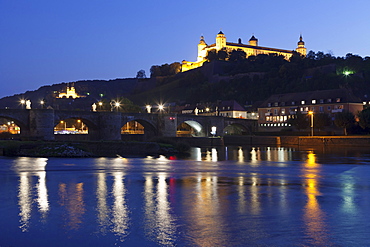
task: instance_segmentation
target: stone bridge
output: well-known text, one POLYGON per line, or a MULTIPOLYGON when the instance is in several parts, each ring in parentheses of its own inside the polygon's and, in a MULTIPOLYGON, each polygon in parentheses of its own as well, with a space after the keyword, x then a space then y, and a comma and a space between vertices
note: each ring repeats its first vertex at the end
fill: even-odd
POLYGON ((180 124, 185 123, 193 129, 193 136, 198 137, 204 137, 211 136, 211 128, 216 126, 216 136, 222 136, 225 134, 240 134, 244 135, 249 134, 257 130, 257 120, 227 118, 218 116, 205 116, 181 114, 159 114, 137 113, 105 112, 77 111, 68 111, 48 109, 0 109, 0 118, 5 118, 12 121, 21 128, 20 135, 22 139, 43 140, 55 140, 54 128, 60 121, 68 119, 80 119, 88 128, 88 140, 121 140, 121 128, 127 123, 131 121, 136 121, 144 126, 144 133, 145 139, 155 136, 172 137, 176 137, 177 133, 177 129, 180 124), (229 127, 234 126, 234 128, 229 127))

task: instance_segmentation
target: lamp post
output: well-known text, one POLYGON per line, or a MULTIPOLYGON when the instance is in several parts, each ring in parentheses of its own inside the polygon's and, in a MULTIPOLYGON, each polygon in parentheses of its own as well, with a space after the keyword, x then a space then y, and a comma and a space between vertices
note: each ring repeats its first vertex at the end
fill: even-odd
POLYGON ((161 114, 164 110, 164 106, 165 105, 161 104, 159 105, 158 106, 159 111, 161 114))
POLYGON ((44 104, 45 104, 44 100, 42 100, 40 101, 41 107, 41 109, 44 109, 44 104))
POLYGON ((115 103, 116 110, 118 113, 119 106, 120 108, 120 103, 118 102, 115 103))
POLYGON ((315 135, 314 134, 314 112, 312 111, 308 111, 308 113, 311 117, 311 127, 310 125, 311 129, 311 136, 315 135))
POLYGON ((98 102, 99 108, 99 110, 103 110, 102 109, 103 102, 99 101, 101 102, 98 102))
POLYGON ((23 98, 20 102, 22 106, 22 109, 24 109, 24 106, 26 102, 23 98))

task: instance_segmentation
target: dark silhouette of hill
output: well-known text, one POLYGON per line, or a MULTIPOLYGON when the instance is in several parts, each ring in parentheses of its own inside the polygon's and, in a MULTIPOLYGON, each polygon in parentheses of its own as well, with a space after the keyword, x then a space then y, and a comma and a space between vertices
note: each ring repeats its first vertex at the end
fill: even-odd
POLYGON ((296 54, 288 61, 281 56, 273 55, 261 55, 244 58, 240 57, 231 61, 215 60, 205 63, 202 67, 185 72, 174 74, 172 69, 170 76, 157 69, 166 68, 172 66, 153 66, 155 73, 162 75, 139 79, 135 78, 127 79, 79 81, 73 83, 78 94, 86 97, 75 99, 55 99, 57 94, 65 90, 68 83, 62 83, 49 86, 43 86, 34 91, 28 91, 22 94, 7 97, 0 99, 0 107, 19 108, 19 102, 21 98, 31 99, 33 108, 39 108, 38 102, 42 99, 46 100, 46 104, 58 109, 91 109, 91 105, 101 100, 108 102, 119 97, 126 97, 138 105, 153 104, 167 102, 187 103, 212 102, 219 100, 236 100, 242 105, 264 100, 273 94, 282 93, 288 93, 343 88, 350 90, 357 96, 365 100, 370 96, 370 58, 349 54, 344 57, 337 57, 319 52, 315 53, 310 51, 305 59, 296 54))
POLYGON ((229 61, 215 60, 205 64, 199 68, 182 73, 165 77, 156 77, 156 86, 150 90, 137 92, 135 89, 129 97, 135 102, 139 104, 156 101, 197 103, 198 102, 214 102, 218 100, 236 100, 243 104, 264 100, 273 94, 298 92, 344 88, 351 90, 359 97, 365 99, 370 96, 370 58, 349 54, 344 57, 336 57, 321 52, 315 53, 310 51, 305 59, 296 54, 288 61, 281 56, 271 55, 260 55, 242 59, 233 62, 229 61))

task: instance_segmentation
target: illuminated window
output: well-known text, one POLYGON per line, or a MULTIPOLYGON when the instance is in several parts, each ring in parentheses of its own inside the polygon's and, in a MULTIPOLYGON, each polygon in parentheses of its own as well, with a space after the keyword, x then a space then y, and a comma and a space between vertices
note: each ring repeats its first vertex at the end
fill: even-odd
POLYGON ((316 104, 316 100, 312 100, 312 104, 316 104))
POLYGON ((336 102, 341 102, 341 99, 340 98, 336 98, 336 102))
POLYGON ((304 105, 305 103, 304 99, 303 101, 302 99, 301 104, 304 105))

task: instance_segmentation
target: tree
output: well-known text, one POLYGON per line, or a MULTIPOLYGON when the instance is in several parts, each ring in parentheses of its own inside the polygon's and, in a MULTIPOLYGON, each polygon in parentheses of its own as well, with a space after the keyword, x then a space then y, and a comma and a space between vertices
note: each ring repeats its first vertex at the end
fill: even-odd
POLYGON ((347 128, 348 128, 354 125, 355 121, 354 115, 350 112, 346 111, 344 111, 335 114, 335 118, 334 122, 337 127, 343 128, 344 132, 344 135, 347 135, 347 128))
POLYGON ((358 113, 359 120, 359 123, 360 127, 364 129, 369 128, 370 128, 370 108, 367 108, 358 113))
POLYGON ((332 123, 331 119, 328 114, 324 113, 318 113, 314 115, 314 127, 320 131, 321 130, 325 127, 330 126, 331 122, 332 123))
POLYGON ((297 129, 299 130, 303 129, 307 129, 309 126, 309 122, 306 114, 303 114, 299 111, 297 111, 295 116, 294 118, 290 118, 287 122, 297 129))
POLYGON ((147 78, 146 77, 145 70, 139 70, 137 73, 136 78, 141 79, 147 78))

